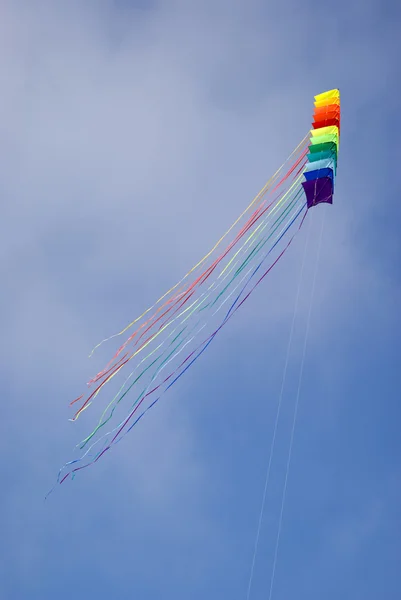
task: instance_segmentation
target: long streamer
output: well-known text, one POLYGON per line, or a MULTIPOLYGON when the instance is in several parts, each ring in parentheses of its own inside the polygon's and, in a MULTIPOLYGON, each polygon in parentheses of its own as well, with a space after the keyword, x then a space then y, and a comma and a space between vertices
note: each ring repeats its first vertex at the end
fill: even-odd
MULTIPOLYGON (((254 290, 277 263, 281 258, 289 247, 297 232, 295 232, 279 255, 254 285, 240 302, 239 301, 244 290, 249 282, 254 276, 265 261, 267 256, 262 259, 241 291, 234 301, 219 327, 192 352, 162 383, 161 386, 175 375, 175 378, 168 385, 159 397, 140 415, 123 435, 123 436, 117 439, 120 434, 135 414, 145 399, 160 387, 160 384, 148 392, 137 402, 135 407, 114 436, 111 442, 98 453, 94 459, 85 465, 77 467, 63 477, 60 481, 60 484, 64 482, 70 474, 73 474, 97 462, 105 452, 107 452, 114 444, 119 442, 145 414, 151 408, 159 401, 161 397, 190 367, 208 347, 217 334, 228 321, 249 297, 254 290), (185 367, 177 376, 176 372, 182 367, 185 367), (192 357, 192 361, 188 362, 192 357), (193 359, 194 354, 197 354, 193 359)), ((280 240, 299 217, 305 206, 304 204, 281 234, 279 239, 275 242, 274 248, 280 240)), ((301 220, 298 230, 300 229, 304 221, 306 215, 306 211, 301 220)), ((273 250, 273 247, 269 253, 273 250)))
MULTIPOLYGON (((137 339, 134 346, 138 344, 144 336, 154 326, 160 321, 165 318, 158 331, 147 338, 131 356, 125 355, 115 364, 113 368, 97 375, 92 381, 100 380, 103 375, 103 380, 90 395, 75 414, 72 420, 75 420, 83 410, 87 408, 92 399, 96 397, 102 387, 107 383, 120 371, 122 367, 152 342, 155 338, 159 336, 165 327, 168 327, 169 323, 167 316, 180 299, 181 303, 175 308, 173 315, 177 313, 195 293, 195 287, 199 282, 204 283, 212 273, 221 260, 225 257, 234 245, 249 229, 251 225, 248 223, 218 259, 199 277, 188 288, 185 294, 185 299, 181 293, 177 301, 154 320, 142 333, 137 339)), ((279 199, 268 215, 273 216, 275 212, 294 189, 295 186, 300 183, 300 177, 298 177, 287 192, 279 199)), ((137 329, 117 352, 115 358, 120 353, 135 336, 139 331, 143 327, 150 321, 148 320, 137 329)), ((255 217, 252 217, 252 225, 256 223, 266 210, 270 208, 275 201, 273 201, 262 211, 255 217)), ((83 398, 81 396, 71 403, 72 404, 83 398)), ((250 234, 245 243, 254 235, 250 234)))
POLYGON ((109 450, 122 440, 139 421, 190 368, 206 350, 217 335, 286 252, 307 214, 301 179, 307 162, 308 142, 307 135, 247 207, 206 255, 179 281, 138 317, 118 333, 104 340, 94 348, 91 354, 104 342, 120 336, 134 328, 104 368, 87 383, 88 387, 94 386, 92 391, 73 400, 70 405, 81 403, 70 420, 74 421, 91 406, 102 390, 125 369, 127 364, 136 359, 135 364, 101 412, 92 429, 77 446, 82 455, 65 464, 59 471, 57 482, 61 484, 69 477, 97 462, 109 450), (228 303, 229 308, 221 321, 216 321, 221 310, 228 303), (299 226, 286 242, 287 234, 300 218, 299 226), (257 279, 260 268, 272 257, 263 275, 257 279), (129 394, 136 390, 132 401, 124 408, 129 394), (199 335, 209 329, 202 341, 199 335), (219 249, 225 239, 227 245, 219 249), (110 423, 111 429, 104 431, 110 423), (218 248, 218 256, 213 256, 218 248))

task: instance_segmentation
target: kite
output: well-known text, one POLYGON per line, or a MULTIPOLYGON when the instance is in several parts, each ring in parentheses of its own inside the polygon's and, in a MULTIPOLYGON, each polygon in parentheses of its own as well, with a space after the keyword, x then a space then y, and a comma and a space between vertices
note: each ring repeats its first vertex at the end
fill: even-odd
POLYGON ((248 206, 206 255, 175 285, 139 316, 118 333, 98 344, 91 354, 103 343, 127 334, 127 339, 119 345, 109 363, 87 383, 89 391, 70 402, 75 411, 70 421, 75 421, 98 405, 100 412, 92 429, 78 445, 80 455, 63 466, 58 473, 57 485, 72 478, 80 471, 98 462, 102 456, 122 440, 139 421, 192 366, 284 255, 302 226, 310 209, 320 203, 332 204, 336 177, 340 132, 340 95, 337 89, 316 96, 312 128, 248 206), (126 375, 106 402, 101 404, 101 393, 117 382, 124 372, 126 375))
POLYGON ((308 208, 320 203, 332 203, 339 145, 340 127, 340 98, 338 90, 332 90, 315 97, 315 106, 313 126, 308 157, 308 163, 305 169, 305 175, 306 181, 302 184, 306 195, 308 208))

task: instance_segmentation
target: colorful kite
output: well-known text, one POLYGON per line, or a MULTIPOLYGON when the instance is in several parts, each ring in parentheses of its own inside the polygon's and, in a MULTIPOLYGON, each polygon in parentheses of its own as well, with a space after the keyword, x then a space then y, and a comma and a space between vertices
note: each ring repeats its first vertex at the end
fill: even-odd
POLYGON ((340 96, 338 90, 331 90, 315 97, 315 107, 312 134, 308 157, 308 163, 305 169, 306 182, 302 184, 306 195, 308 208, 323 202, 332 203, 336 171, 340 132, 340 96))
POLYGON ((92 430, 79 445, 80 456, 64 465, 58 474, 57 483, 61 484, 69 477, 95 463, 121 440, 195 362, 286 252, 303 223, 309 209, 319 203, 332 203, 336 175, 340 128, 340 99, 338 89, 315 96, 314 126, 255 198, 209 252, 172 288, 124 329, 108 340, 119 337, 131 331, 126 340, 117 349, 112 359, 87 385, 94 390, 71 402, 77 408, 71 420, 75 421, 88 409, 99 404, 99 396, 107 384, 109 388, 125 371, 126 375, 102 410, 92 430))

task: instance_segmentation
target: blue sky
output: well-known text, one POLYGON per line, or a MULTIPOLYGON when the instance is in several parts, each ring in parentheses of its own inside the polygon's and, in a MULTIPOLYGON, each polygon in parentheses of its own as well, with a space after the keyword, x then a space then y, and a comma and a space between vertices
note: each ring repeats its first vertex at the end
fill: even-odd
MULTIPOLYGON (((44 503, 43 498, 84 429, 68 422, 68 403, 110 355, 105 348, 89 361, 86 357, 94 344, 123 327, 181 277, 215 242, 308 131, 315 94, 339 86, 342 96, 342 133, 335 204, 312 211, 311 240, 317 242, 324 212, 324 234, 278 559, 273 598, 395 600, 401 593, 400 367, 400 261, 399 104, 400 7, 390 2, 356 1, 331 3, 225 0, 37 2, 3 0, 1 4, 0 185, 2 204, 0 247, 2 294, 0 363, 2 391, 0 600, 94 598, 245 599, 273 425, 306 231, 302 232, 291 251, 192 370, 117 450, 44 503)), ((305 274, 269 492, 251 599, 267 599, 301 353, 313 273, 311 260, 305 274)))

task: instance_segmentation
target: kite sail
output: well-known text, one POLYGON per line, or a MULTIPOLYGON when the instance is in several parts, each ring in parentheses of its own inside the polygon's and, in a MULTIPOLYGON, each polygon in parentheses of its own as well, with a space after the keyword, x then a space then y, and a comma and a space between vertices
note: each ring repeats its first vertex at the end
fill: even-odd
POLYGON ((340 98, 338 89, 315 96, 314 120, 310 131, 238 218, 208 253, 174 286, 121 331, 104 342, 127 334, 127 339, 118 347, 109 363, 86 384, 93 390, 70 402, 75 409, 72 421, 76 421, 88 408, 98 407, 100 412, 91 431, 78 445, 80 456, 66 463, 59 471, 57 483, 61 484, 69 477, 97 462, 104 454, 118 443, 196 361, 287 251, 305 219, 310 208, 322 202, 332 203, 337 166, 340 125, 340 98), (117 392, 102 404, 102 392, 120 377, 126 373, 117 387, 117 392))
POLYGON ((332 203, 339 145, 340 129, 340 96, 338 90, 331 90, 315 97, 315 105, 314 118, 308 157, 308 163, 305 169, 305 175, 306 181, 302 184, 306 195, 308 208, 320 203, 332 203))

